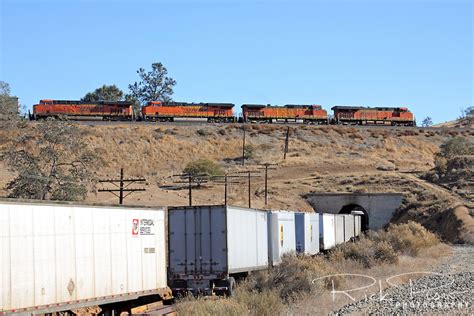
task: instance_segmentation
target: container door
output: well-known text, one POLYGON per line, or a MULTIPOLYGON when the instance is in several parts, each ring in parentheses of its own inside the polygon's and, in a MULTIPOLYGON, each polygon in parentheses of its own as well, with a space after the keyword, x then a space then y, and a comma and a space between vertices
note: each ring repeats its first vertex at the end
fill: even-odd
POLYGON ((304 253, 305 251, 305 214, 303 213, 295 213, 295 231, 296 245, 296 249, 297 253, 304 253))
POLYGON ((196 225, 195 245, 197 257, 193 259, 196 260, 195 269, 197 275, 211 275, 228 271, 227 270, 227 241, 226 208, 219 206, 214 206, 210 207, 199 207, 194 210, 194 221, 196 225))
POLYGON ((226 216, 224 207, 188 207, 190 208, 169 209, 169 248, 170 272, 173 274, 181 274, 187 276, 206 275, 220 273, 227 270, 226 229, 226 216))

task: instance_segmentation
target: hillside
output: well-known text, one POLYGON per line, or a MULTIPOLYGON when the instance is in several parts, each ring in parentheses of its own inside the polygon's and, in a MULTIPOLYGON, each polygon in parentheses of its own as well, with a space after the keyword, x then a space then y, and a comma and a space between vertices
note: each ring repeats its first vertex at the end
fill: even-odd
MULTIPOLYGON (((472 220, 473 203, 448 189, 436 186, 417 177, 417 173, 427 171, 433 167, 433 155, 444 140, 458 135, 474 139, 474 131, 450 129, 366 128, 324 126, 290 126, 289 151, 287 159, 283 161, 283 150, 286 127, 279 125, 252 125, 247 127, 246 142, 255 146, 255 156, 242 167, 239 160, 242 150, 242 125, 161 125, 129 124, 105 125, 85 124, 81 126, 86 141, 104 160, 107 164, 94 166, 99 178, 118 176, 120 166, 125 169, 126 177, 138 176, 147 178, 146 192, 135 193, 126 198, 125 204, 154 205, 182 205, 188 203, 188 192, 186 186, 174 184, 174 174, 180 173, 187 163, 202 158, 214 160, 230 173, 259 168, 258 164, 267 162, 278 163, 277 169, 269 172, 269 209, 298 209, 308 211, 312 209, 305 199, 305 195, 311 192, 402 192, 405 196, 404 203, 393 221, 402 222, 411 219, 417 220, 449 241, 458 242, 474 242, 472 220)), ((193 191, 193 204, 222 204, 224 197, 224 187, 220 184, 209 184, 193 191)), ((242 183, 229 185, 229 204, 247 206, 247 186, 242 178, 242 183)), ((263 176, 252 179, 252 206, 264 208, 263 176)), ((117 203, 117 198, 110 194, 90 192, 86 201, 96 203, 117 203)), ((2 189, 13 175, 2 166, 0 181, 0 197, 8 194, 2 189)), ((9 145, 7 139, 10 133, 4 130, 0 135, 4 141, 0 145, 3 151, 9 145)), ((33 123, 27 128, 35 128, 33 123)))
POLYGON ((470 116, 462 118, 457 119, 452 121, 445 122, 434 125, 433 126, 433 127, 444 128, 474 128, 474 118, 471 114, 470 116))

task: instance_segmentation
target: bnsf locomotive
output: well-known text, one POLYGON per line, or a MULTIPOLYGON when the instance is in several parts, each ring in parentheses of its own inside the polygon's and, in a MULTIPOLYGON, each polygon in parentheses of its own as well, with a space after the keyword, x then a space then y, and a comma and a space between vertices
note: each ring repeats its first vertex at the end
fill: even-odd
POLYGON ((291 122, 289 121, 317 124, 328 124, 328 116, 326 110, 323 110, 320 105, 284 105, 283 107, 277 106, 251 104, 244 104, 242 107, 243 122, 265 122, 269 123, 276 122, 291 122))
POLYGON ((332 108, 334 115, 330 120, 327 113, 320 105, 298 105, 290 104, 282 106, 277 106, 253 104, 242 104, 242 117, 238 120, 233 111, 234 103, 196 103, 152 101, 142 108, 139 116, 135 117, 132 103, 124 101, 110 102, 105 101, 95 102, 60 100, 41 100, 39 104, 34 105, 32 119, 44 119, 50 117, 56 118, 65 117, 69 119, 84 119, 97 118, 105 120, 128 121, 137 120, 165 122, 172 122, 178 119, 203 119, 208 122, 229 123, 235 122, 254 123, 285 123, 292 122, 310 124, 376 125, 409 126, 416 126, 413 114, 405 107, 375 107, 371 108, 358 106, 336 106, 332 108))
POLYGON ((371 108, 356 106, 336 106, 332 108, 334 112, 333 122, 337 124, 366 125, 393 125, 414 126, 415 122, 413 114, 406 108, 380 107, 371 108))
POLYGON ((193 103, 171 102, 166 102, 152 101, 142 108, 141 115, 142 113, 142 119, 148 121, 167 121, 172 122, 176 118, 198 118, 205 119, 209 122, 234 122, 235 118, 233 111, 234 104, 228 103, 193 103))
POLYGON ((49 117, 56 118, 64 117, 70 119, 86 119, 99 118, 105 120, 134 120, 133 107, 132 109, 133 103, 125 101, 118 101, 110 102, 106 101, 92 102, 65 100, 40 100, 39 104, 33 106, 32 120, 45 119, 49 117))

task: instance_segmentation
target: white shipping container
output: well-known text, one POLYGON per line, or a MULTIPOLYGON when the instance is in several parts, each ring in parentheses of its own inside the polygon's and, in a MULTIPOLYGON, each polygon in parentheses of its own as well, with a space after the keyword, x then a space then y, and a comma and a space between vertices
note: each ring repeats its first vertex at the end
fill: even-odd
POLYGON ((344 243, 344 215, 340 214, 334 214, 335 220, 335 241, 336 245, 338 245, 344 243))
POLYGON ((268 249, 269 262, 272 266, 281 263, 281 257, 286 253, 296 252, 295 227, 295 219, 294 212, 282 211, 272 211, 268 213, 269 218, 268 221, 268 249))
POLYGON ((361 223, 362 217, 360 215, 356 215, 354 218, 355 224, 355 233, 354 231, 355 236, 360 236, 361 232, 361 223))
POLYGON ((203 290, 208 290, 212 287, 211 280, 226 279, 229 275, 263 269, 268 266, 267 221, 267 212, 254 209, 217 205, 219 206, 204 206, 172 207, 168 208, 168 223, 169 267, 171 286, 176 289, 175 284, 184 281, 190 290, 197 290, 196 286, 203 290))
POLYGON ((63 204, 19 203, 0 201, 1 276, 0 313, 23 312, 30 310, 37 312, 63 310, 136 298, 143 295, 158 294, 164 296, 169 293, 166 280, 166 265, 164 209, 82 206, 63 204))
POLYGON ((355 223, 354 218, 356 216, 348 214, 345 214, 343 215, 344 219, 344 239, 346 243, 348 241, 355 236, 354 234, 355 226, 354 228, 355 223))
POLYGON ((319 215, 316 213, 295 213, 295 226, 296 248, 297 253, 303 253, 309 255, 313 255, 319 252, 319 215))
POLYGON ((335 214, 321 213, 319 216, 319 224, 320 246, 320 250, 328 250, 332 248, 336 245, 335 238, 336 234, 335 233, 335 214))

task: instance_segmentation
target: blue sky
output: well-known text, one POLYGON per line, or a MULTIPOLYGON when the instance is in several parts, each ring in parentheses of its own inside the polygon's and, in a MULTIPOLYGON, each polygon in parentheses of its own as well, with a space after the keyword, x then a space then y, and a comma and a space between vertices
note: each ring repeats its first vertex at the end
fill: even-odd
POLYGON ((320 104, 329 110, 333 105, 408 106, 420 121, 428 115, 438 122, 454 119, 459 116, 461 108, 473 105, 473 2, 468 0, 440 1, 407 0, 391 1, 349 1, 131 1, 51 1, 0 0, 1 19, 0 58, 0 79, 9 82, 13 93, 20 97, 22 104, 30 106, 43 98, 76 99, 103 84, 115 84, 124 90, 138 78, 136 72, 139 67, 149 68, 152 62, 162 61, 176 82, 174 99, 178 101, 199 102, 232 102, 239 106, 243 103, 286 104, 320 104))

